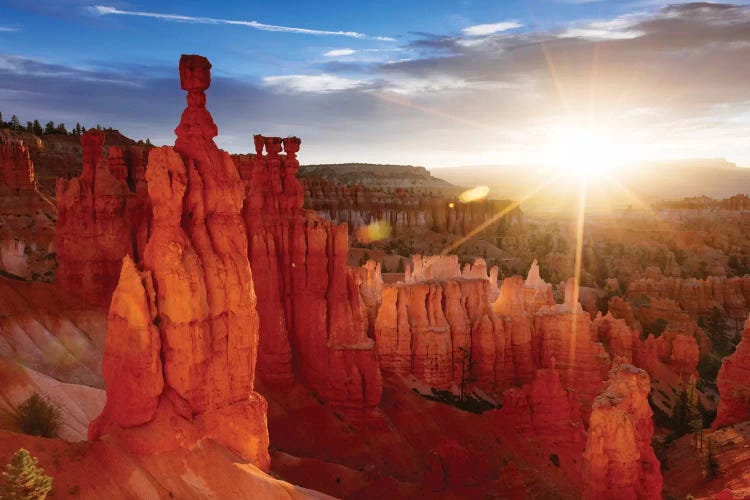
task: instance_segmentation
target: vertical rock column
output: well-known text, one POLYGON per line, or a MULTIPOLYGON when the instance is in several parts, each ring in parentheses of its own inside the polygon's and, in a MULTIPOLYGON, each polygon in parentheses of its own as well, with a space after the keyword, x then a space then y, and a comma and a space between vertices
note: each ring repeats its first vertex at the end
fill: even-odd
POLYGON ((82 176, 70 180, 58 179, 56 187, 56 195, 58 206, 58 220, 56 228, 56 243, 58 266, 56 284, 61 291, 82 297, 95 304, 105 305, 109 303, 118 280, 122 259, 126 254, 134 252, 134 239, 131 219, 128 215, 128 196, 127 187, 110 173, 102 154, 105 133, 97 130, 90 130, 81 136, 83 155, 82 176))
POLYGON ((127 256, 110 310, 104 366, 108 400, 102 414, 90 425, 90 439, 109 433, 117 433, 132 448, 147 452, 160 452, 176 447, 188 447, 203 438, 214 439, 266 471, 269 465, 265 399, 253 391, 259 325, 253 281, 247 254, 247 237, 241 213, 245 190, 230 157, 212 142, 218 131, 205 106, 205 91, 210 84, 210 63, 202 56, 183 56, 180 61, 181 87, 188 91, 188 106, 176 131, 176 145, 151 150, 146 175, 153 214, 152 230, 144 251, 143 270, 138 270, 127 256), (164 437, 176 435, 173 442, 164 437))
POLYGON ((660 498, 663 481, 658 460, 651 445, 653 430, 652 410, 649 405, 650 379, 645 371, 628 364, 622 364, 612 369, 608 388, 594 402, 590 420, 588 437, 584 454, 584 499, 632 499, 655 500, 660 498))
POLYGON ((296 177, 299 166, 296 156, 300 146, 299 138, 266 137, 255 135, 256 156, 234 158, 247 182, 244 216, 248 232, 249 256, 256 278, 260 319, 259 376, 266 382, 286 385, 297 378, 330 404, 368 412, 380 402, 382 382, 372 339, 367 336, 367 316, 357 285, 358 276, 346 265, 348 253, 348 232, 345 224, 335 225, 302 208, 305 193, 296 177))
POLYGON ((11 138, 8 134, 0 134, 0 186, 4 185, 11 188, 29 190, 35 190, 36 186, 34 166, 30 158, 29 152, 23 141, 11 138))
POLYGON ((717 384, 720 396, 720 400, 717 410, 717 416, 712 426, 714 428, 718 428, 750 419, 750 318, 745 324, 742 339, 733 354, 723 359, 722 365, 717 376, 717 384))

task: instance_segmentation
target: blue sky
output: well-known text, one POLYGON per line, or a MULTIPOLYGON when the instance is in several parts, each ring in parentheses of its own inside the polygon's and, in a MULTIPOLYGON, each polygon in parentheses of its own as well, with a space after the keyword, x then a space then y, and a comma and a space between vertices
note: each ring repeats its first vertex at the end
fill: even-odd
POLYGON ((540 163, 545 161, 562 130, 583 128, 606 134, 615 155, 632 154, 634 160, 721 156, 750 167, 750 10, 744 4, 666 3, 651 0, 429 1, 371 1, 249 2, 73 0, 0 0, 0 112, 21 118, 110 125, 135 138, 149 137, 156 143, 170 143, 184 103, 176 69, 180 53, 199 53, 211 59, 214 79, 208 103, 220 130, 219 145, 233 152, 250 151, 252 133, 301 136, 303 162, 365 161, 421 164, 427 166, 540 163))

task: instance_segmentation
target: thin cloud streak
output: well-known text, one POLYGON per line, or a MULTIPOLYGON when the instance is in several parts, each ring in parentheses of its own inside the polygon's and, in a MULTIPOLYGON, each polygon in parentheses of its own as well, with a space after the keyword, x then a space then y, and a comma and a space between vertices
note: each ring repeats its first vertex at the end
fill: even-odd
POLYGON ((20 31, 20 29, 15 27, 0 26, 0 32, 15 32, 20 31))
POLYGON ((153 18, 168 21, 201 24, 226 25, 232 25, 243 26, 265 31, 279 32, 323 36, 341 36, 359 39, 371 39, 383 41, 396 41, 392 37, 374 36, 352 31, 332 31, 274 25, 266 24, 255 21, 244 21, 195 16, 188 16, 173 14, 165 14, 152 12, 123 10, 108 6, 97 5, 90 8, 92 12, 99 15, 116 15, 153 18))
POLYGON ((502 22, 476 25, 470 26, 462 29, 463 34, 469 36, 485 36, 523 27, 522 24, 514 20, 502 22))

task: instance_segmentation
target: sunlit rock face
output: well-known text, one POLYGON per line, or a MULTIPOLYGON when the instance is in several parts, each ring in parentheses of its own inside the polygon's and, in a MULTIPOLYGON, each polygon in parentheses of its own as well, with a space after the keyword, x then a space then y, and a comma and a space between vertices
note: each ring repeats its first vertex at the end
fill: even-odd
POLYGON ((687 312, 693 315, 703 315, 710 314, 713 308, 717 307, 730 318, 737 320, 741 320, 748 316, 748 303, 750 303, 750 276, 729 278, 720 276, 710 276, 704 280, 692 278, 686 279, 662 276, 661 272, 657 268, 644 278, 633 280, 628 289, 628 297, 635 298, 642 296, 653 298, 664 298, 674 300, 687 312))
POLYGON ((455 256, 429 257, 415 256, 414 269, 407 272, 405 282, 384 285, 374 330, 380 363, 384 371, 413 375, 434 387, 446 388, 466 380, 468 371, 473 384, 485 391, 499 395, 508 388, 530 384, 535 381, 539 368, 555 371, 563 388, 572 388, 585 417, 595 396, 599 394, 610 367, 610 358, 601 345, 591 337, 591 320, 573 300, 572 281, 568 286, 565 304, 554 304, 550 287, 538 276, 538 267, 532 266, 526 282, 520 277, 506 278, 497 293, 496 274, 487 275, 484 263, 479 261, 460 272, 455 256))
POLYGON ((605 315, 598 313, 593 322, 592 327, 592 334, 594 338, 602 343, 612 359, 618 359, 622 362, 629 363, 633 363, 633 345, 637 338, 637 333, 630 329, 625 320, 616 318, 609 312, 605 315))
POLYGON ((0 186, 3 186, 15 189, 32 190, 36 189, 34 166, 30 158, 29 150, 21 140, 12 138, 6 133, 0 133, 0 186))
POLYGON ((141 266, 126 255, 110 308, 103 368, 108 400, 101 415, 89 426, 90 439, 112 433, 123 445, 138 453, 158 453, 191 445, 204 438, 213 439, 266 471, 269 465, 265 399, 253 391, 259 326, 253 280, 247 255, 247 236, 241 213, 244 197, 244 186, 230 157, 212 142, 218 131, 205 106, 205 90, 210 84, 210 63, 202 56, 183 56, 180 61, 181 87, 188 91, 188 105, 176 130, 177 138, 174 148, 164 147, 151 150, 146 175, 154 219, 141 266))
POLYGON ((267 383, 285 385, 297 379, 330 404, 366 415, 376 407, 381 397, 382 381, 372 338, 368 337, 368 311, 359 293, 358 282, 362 277, 346 265, 348 254, 348 230, 345 224, 334 224, 303 208, 304 192, 296 177, 300 165, 296 157, 301 141, 296 137, 283 138, 255 135, 256 155, 235 155, 234 161, 247 187, 243 214, 248 236, 248 256, 254 272, 260 322, 260 341, 257 373, 267 383))
POLYGON ((652 411, 648 402, 650 379, 646 372, 626 363, 612 368, 608 387, 594 402, 590 419, 588 435, 584 457, 584 499, 660 499, 663 481, 659 462, 650 443, 653 433, 652 411))
POLYGON ((54 234, 55 212, 54 206, 37 191, 34 165, 31 159, 29 150, 23 140, 12 136, 5 130, 0 130, 0 270, 21 278, 45 281, 53 280, 55 266, 54 257, 55 248, 52 239, 54 234))
POLYGON ((534 358, 540 367, 549 367, 554 358, 563 387, 574 389, 579 400, 584 417, 588 417, 588 409, 596 396, 600 393, 602 386, 611 365, 611 358, 600 343, 593 340, 591 335, 592 325, 590 317, 575 300, 574 283, 572 279, 567 282, 565 289, 565 298, 564 303, 541 307, 533 316, 533 351, 534 358))
POLYGON ((61 291, 83 297, 93 304, 108 305, 119 276, 122 259, 126 254, 137 255, 138 242, 145 243, 144 213, 146 209, 146 199, 129 192, 127 183, 113 176, 103 155, 104 133, 93 129, 80 136, 83 153, 83 170, 80 176, 70 180, 58 179, 56 189, 58 209, 58 220, 56 228, 56 243, 58 266, 56 283, 61 291))
MULTIPOLYGON (((459 191, 449 184, 444 187, 396 187, 376 185, 365 185, 356 179, 353 184, 343 184, 318 177, 303 177, 301 181, 304 191, 305 206, 333 221, 347 223, 351 232, 374 221, 384 221, 391 227, 396 235, 411 229, 431 229, 437 232, 465 235, 481 227, 480 234, 492 238, 501 227, 504 232, 513 224, 520 224, 522 220, 520 209, 508 200, 490 200, 485 198, 459 201, 458 197, 449 195, 446 191, 459 191), (490 220, 499 213, 508 213, 507 217, 490 220)), ((394 181, 398 183, 398 177, 394 173, 394 181)), ((388 173, 381 173, 385 178, 388 173)))
POLYGON ((713 424, 713 428, 718 428, 750 419, 750 319, 745 324, 741 341, 732 355, 723 359, 717 378, 717 385, 720 396, 719 404, 717 410, 717 416, 713 424))
MULTIPOLYGON (((465 268, 465 277, 460 270, 456 256, 432 257, 413 256, 413 267, 407 271, 405 282, 383 285, 382 300, 375 321, 374 332, 381 367, 385 371, 406 374, 411 373, 421 380, 433 386, 445 388, 466 378, 472 370, 478 386, 494 391, 496 384, 504 385, 512 376, 512 362, 506 362, 506 340, 504 323, 491 310, 493 288, 483 260, 465 268)), ((496 270, 492 270, 492 275, 496 286, 496 270)))

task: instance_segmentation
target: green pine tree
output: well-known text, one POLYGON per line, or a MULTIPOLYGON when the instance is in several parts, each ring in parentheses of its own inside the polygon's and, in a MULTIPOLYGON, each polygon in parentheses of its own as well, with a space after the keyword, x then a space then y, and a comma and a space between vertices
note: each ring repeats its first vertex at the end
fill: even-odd
POLYGON ((38 500, 45 499, 52 488, 52 478, 44 473, 43 468, 38 466, 38 460, 22 447, 14 455, 10 463, 6 465, 2 476, 4 481, 0 488, 0 498, 8 500, 38 500))

